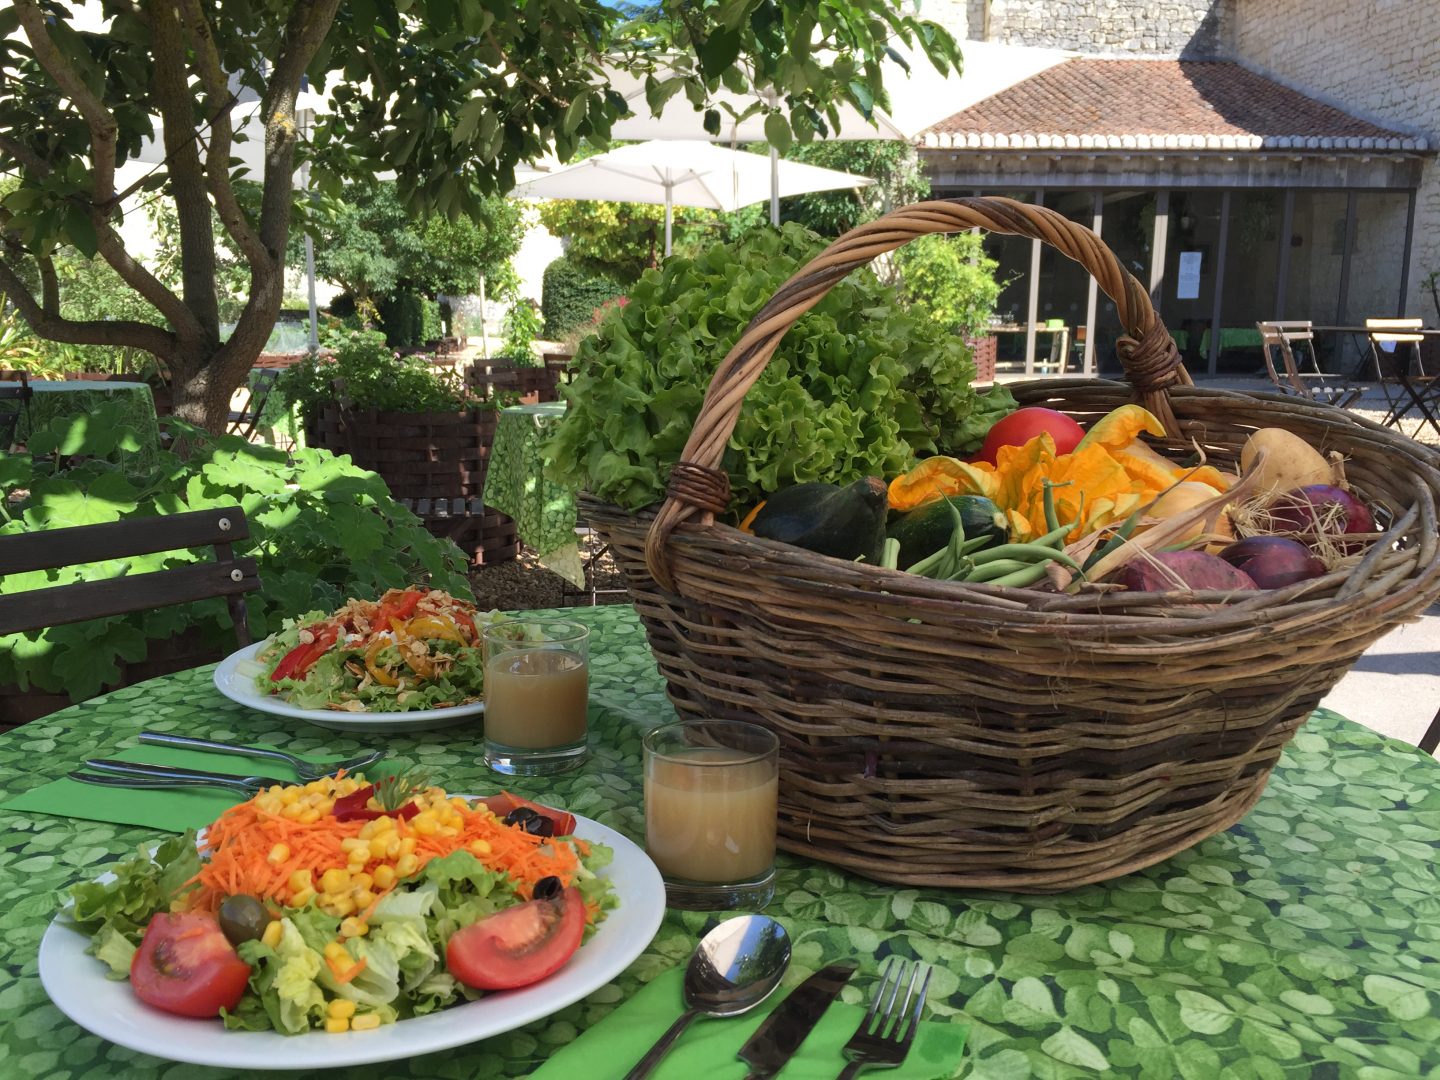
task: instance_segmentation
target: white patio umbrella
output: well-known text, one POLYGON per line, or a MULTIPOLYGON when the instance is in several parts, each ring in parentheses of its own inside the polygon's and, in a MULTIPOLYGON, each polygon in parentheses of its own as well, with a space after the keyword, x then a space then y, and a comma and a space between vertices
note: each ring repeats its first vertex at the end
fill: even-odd
MULTIPOLYGON (((1062 51, 966 40, 963 44, 964 72, 941 75, 921 52, 895 42, 891 45, 904 62, 888 59, 882 76, 890 101, 890 110, 874 109, 870 119, 851 104, 838 108, 839 126, 826 137, 844 140, 895 140, 911 142, 932 125, 1067 58, 1062 51)), ((687 139, 730 144, 766 141, 763 110, 737 122, 723 106, 739 115, 761 98, 774 101, 773 94, 720 92, 711 100, 723 117, 717 135, 703 130, 703 109, 697 109, 682 93, 674 96, 653 116, 645 96, 645 79, 618 67, 607 72, 609 86, 623 96, 634 115, 616 121, 610 135, 617 140, 687 139)), ((771 224, 778 224, 779 184, 771 183, 771 224)), ((772 147, 771 160, 778 163, 778 156, 772 147)))
POLYGON ((620 147, 518 185, 510 195, 519 198, 551 198, 663 204, 665 208, 665 254, 670 255, 673 207, 677 205, 731 211, 766 199, 773 187, 784 195, 860 187, 875 183, 871 178, 789 161, 772 162, 757 154, 727 149, 701 140, 662 140, 620 147))

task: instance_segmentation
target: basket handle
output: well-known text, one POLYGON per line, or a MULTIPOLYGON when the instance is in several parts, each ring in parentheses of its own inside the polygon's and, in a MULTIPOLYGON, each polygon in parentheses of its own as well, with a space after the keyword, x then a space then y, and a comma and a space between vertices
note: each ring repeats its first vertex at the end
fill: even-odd
POLYGON ((897 210, 843 234, 789 279, 754 318, 716 370, 681 458, 671 471, 666 498, 646 537, 646 560, 652 576, 665 589, 675 591, 666 555, 666 542, 675 527, 694 517, 706 526, 729 508, 729 479, 720 466, 747 391, 759 377, 788 329, 851 271, 919 237, 979 227, 992 232, 1039 238, 1082 265, 1115 303, 1125 333, 1116 346, 1127 376, 1144 406, 1158 417, 1171 435, 1179 432, 1168 398, 1169 386, 1192 384, 1173 341, 1152 306, 1145 288, 1126 270, 1097 234, 1052 210, 1003 197, 984 196, 922 202, 897 210))

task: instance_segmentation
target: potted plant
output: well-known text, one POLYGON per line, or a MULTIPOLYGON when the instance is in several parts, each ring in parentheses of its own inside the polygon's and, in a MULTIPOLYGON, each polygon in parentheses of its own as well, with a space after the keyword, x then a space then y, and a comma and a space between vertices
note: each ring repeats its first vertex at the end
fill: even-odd
POLYGON ((299 406, 309 445, 349 454, 356 465, 382 476, 395 498, 418 513, 432 533, 455 541, 480 565, 509 560, 519 552, 514 520, 480 505, 498 408, 514 399, 500 394, 486 400, 468 391, 458 372, 433 368, 422 356, 397 357, 377 331, 345 330, 330 335, 327 343, 334 356, 309 357, 281 374, 275 392, 299 406))
POLYGON ((997 344, 988 327, 1004 284, 994 277, 999 263, 985 254, 979 233, 961 233, 950 237, 936 235, 922 238, 895 252, 896 265, 901 277, 902 296, 953 333, 964 338, 973 350, 978 382, 994 382, 997 344))

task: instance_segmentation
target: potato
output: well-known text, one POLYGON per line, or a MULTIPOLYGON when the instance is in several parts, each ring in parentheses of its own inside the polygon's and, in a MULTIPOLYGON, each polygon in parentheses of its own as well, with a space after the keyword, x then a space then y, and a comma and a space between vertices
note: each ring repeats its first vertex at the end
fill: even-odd
MULTIPOLYGON (((1193 481, 1187 481, 1175 485, 1163 494, 1147 512, 1145 516, 1159 519, 1167 519, 1218 498, 1222 494, 1208 484, 1193 481)), ((1186 532, 1176 537, 1174 542, 1181 542, 1200 536, 1206 532, 1205 522, 1203 518, 1195 521, 1186 532)), ((1222 510, 1215 523, 1214 532, 1223 537, 1234 537, 1228 515, 1222 510)))
POLYGON ((1276 428, 1263 428, 1253 432, 1241 450, 1241 471, 1249 470, 1262 449, 1266 452, 1266 459, 1258 470, 1256 494, 1291 491, 1311 484, 1329 484, 1334 480, 1332 467, 1319 452, 1298 436, 1284 429, 1276 428))

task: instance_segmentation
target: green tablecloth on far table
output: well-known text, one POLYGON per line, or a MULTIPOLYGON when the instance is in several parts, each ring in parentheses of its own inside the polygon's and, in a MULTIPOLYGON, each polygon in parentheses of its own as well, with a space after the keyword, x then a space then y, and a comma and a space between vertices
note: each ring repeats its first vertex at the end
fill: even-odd
POLYGON ((564 415, 566 406, 562 401, 508 407, 499 412, 486 475, 484 502, 515 519, 518 538, 537 552, 541 564, 581 588, 585 582, 576 535, 576 507, 575 492, 545 480, 542 447, 564 415))
POLYGON ((143 468, 152 464, 160 446, 160 434, 152 392, 148 384, 141 382, 113 382, 82 380, 52 381, 41 380, 28 383, 34 392, 17 426, 16 441, 24 444, 33 432, 41 429, 56 419, 93 414, 100 406, 119 403, 124 406, 124 423, 135 431, 141 446, 133 452, 143 468))
MULTIPOLYGON (((890 887, 782 853, 772 913, 785 924, 795 946, 788 986, 827 963, 850 957, 862 966, 845 999, 858 1003, 880 960, 893 952, 935 963, 928 1015, 970 1024, 965 1077, 1153 1077, 1157 1080, 1336 1077, 1412 1080, 1440 1069, 1440 763, 1323 710, 1295 737, 1257 808, 1239 825, 1149 870, 1060 896, 1032 897, 890 887)), ((219 1078, 231 1072, 175 1066, 107 1044, 73 1025, 49 1003, 37 977, 36 950, 62 889, 159 836, 151 830, 0 811, 0 1075, 31 1078, 219 1078)), ((269 743, 308 754, 350 754, 362 747, 348 736, 249 711, 218 696, 204 667, 109 694, 0 736, 0 800, 64 774, 87 756, 111 753, 146 726, 190 735, 269 743)), ((580 771, 555 781, 505 782, 522 794, 567 806, 640 841, 643 837, 640 742, 644 730, 673 716, 638 620, 628 606, 566 610, 592 626, 592 758, 580 771)), ((455 1051, 332 1074, 360 1080, 397 1077, 522 1077, 658 974, 684 962, 712 915, 671 912, 641 958, 611 984, 542 1021, 455 1051)), ((480 763, 480 729, 464 727, 386 740, 393 753, 418 761, 450 790, 480 792, 500 786, 480 763)))

